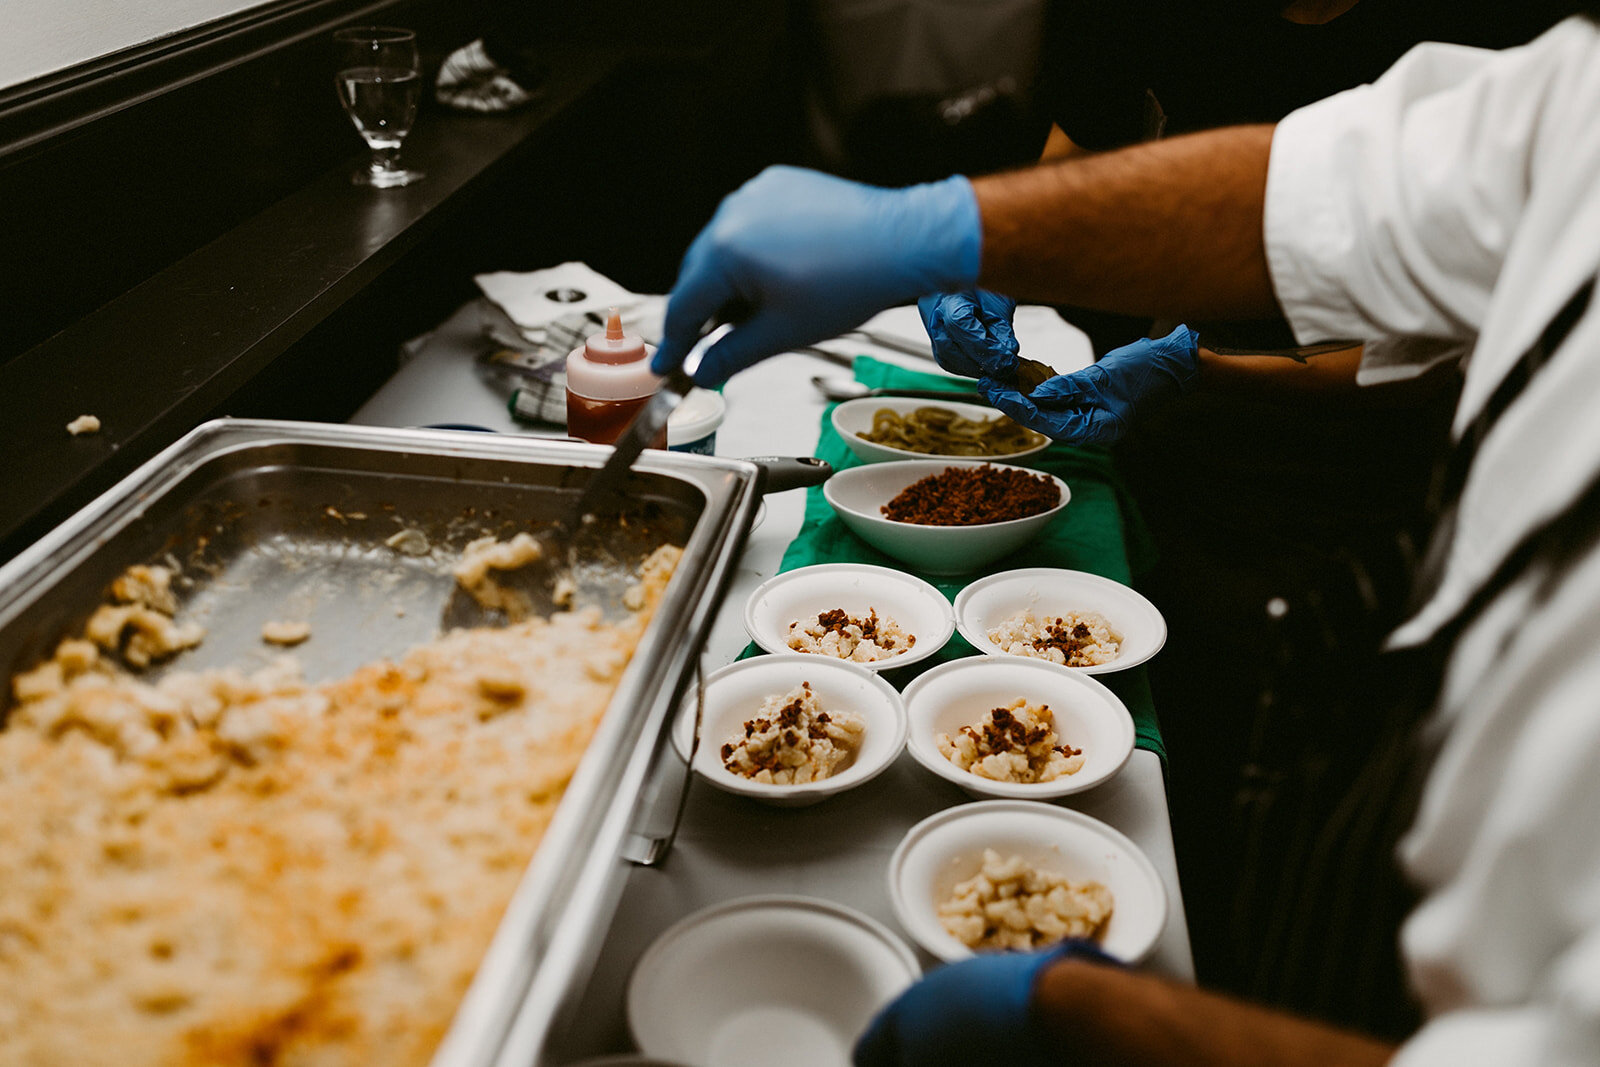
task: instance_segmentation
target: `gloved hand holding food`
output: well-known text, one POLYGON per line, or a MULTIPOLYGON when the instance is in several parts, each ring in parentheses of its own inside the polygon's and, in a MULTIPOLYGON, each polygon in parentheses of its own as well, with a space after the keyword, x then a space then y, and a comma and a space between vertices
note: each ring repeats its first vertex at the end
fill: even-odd
POLYGON ((1090 941, 1072 939, 1040 951, 987 953, 940 967, 922 978, 879 1013, 856 1044, 853 1055, 855 1067, 969 1067, 976 1064, 1004 1063, 1010 1067, 1043 1067, 1061 1064, 1060 1054, 1034 1020, 1032 1006, 1034 983, 1054 963, 1071 957, 1116 964, 1090 941))
POLYGON ((695 375, 698 384, 713 385, 762 358, 834 336, 855 327, 877 312, 936 291, 972 287, 978 275, 981 237, 979 213, 970 183, 964 176, 901 189, 882 189, 792 167, 771 167, 726 198, 686 254, 667 310, 662 341, 651 367, 658 375, 681 363, 704 324, 735 306, 747 313, 731 332, 707 350, 695 375))
POLYGON ((974 378, 989 378, 1014 384, 1024 391, 1030 391, 1053 375, 1053 370, 1046 365, 1020 356, 1013 325, 1016 302, 1005 295, 979 289, 966 292, 935 294, 920 298, 918 305, 936 360, 946 371, 974 378))
POLYGON ((1014 334, 1013 324, 1016 302, 1007 296, 981 289, 960 292, 932 294, 919 298, 918 307, 929 337, 935 359, 944 370, 971 378, 991 378, 1003 381, 1014 380, 1019 346, 1014 334))
POLYGON ((1112 351, 1084 370, 1053 377, 1026 394, 1010 381, 987 376, 979 381, 979 390, 991 404, 1020 424, 1066 443, 1107 445, 1122 439, 1138 414, 1168 398, 1192 390, 1199 375, 1198 335, 1185 325, 1163 338, 1140 340, 1112 351))

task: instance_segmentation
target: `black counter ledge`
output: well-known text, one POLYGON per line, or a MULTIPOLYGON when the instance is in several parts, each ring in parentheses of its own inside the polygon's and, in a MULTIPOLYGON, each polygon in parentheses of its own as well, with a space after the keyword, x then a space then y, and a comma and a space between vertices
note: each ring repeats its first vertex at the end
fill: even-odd
POLYGON ((504 117, 463 116, 427 108, 403 148, 406 164, 426 171, 425 181, 399 189, 377 190, 352 185, 349 176, 365 157, 353 139, 350 159, 0 367, 0 562, 11 556, 195 425, 390 269, 410 250, 454 216, 472 191, 508 161, 534 149, 563 115, 617 73, 623 62, 616 56, 576 50, 554 58, 540 97, 529 108, 504 117), (82 414, 96 415, 103 425, 96 434, 71 437, 66 424, 82 414))

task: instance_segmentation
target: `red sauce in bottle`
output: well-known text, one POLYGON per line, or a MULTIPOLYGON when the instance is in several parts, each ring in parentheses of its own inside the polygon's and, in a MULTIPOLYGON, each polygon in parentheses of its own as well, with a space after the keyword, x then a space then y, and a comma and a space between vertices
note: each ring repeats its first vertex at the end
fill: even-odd
MULTIPOLYGON (((568 431, 570 435, 591 442, 606 444, 615 443, 630 422, 643 408, 650 398, 648 396, 626 400, 593 400, 570 392, 567 398, 568 431)), ((664 432, 651 447, 666 448, 664 432)))
MULTIPOLYGON (((655 392, 660 381, 649 370, 649 349, 638 336, 624 333, 617 308, 612 308, 604 332, 590 337, 585 344, 571 353, 567 361, 567 417, 569 434, 580 439, 603 444, 614 443, 655 392)), ((653 447, 666 447, 664 431, 653 447)))

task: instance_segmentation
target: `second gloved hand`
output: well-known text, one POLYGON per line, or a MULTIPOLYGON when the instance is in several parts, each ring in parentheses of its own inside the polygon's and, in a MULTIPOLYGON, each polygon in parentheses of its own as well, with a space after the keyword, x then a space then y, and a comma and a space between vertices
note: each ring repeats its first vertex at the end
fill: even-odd
POLYGON ((1059 1067, 1064 1062, 1032 1015, 1033 988, 1039 976, 1052 964, 1071 957, 1116 966, 1093 942, 1073 939, 1041 951, 989 953, 942 966, 923 977, 878 1014, 856 1045, 852 1058, 856 1067, 974 1067, 987 1064, 1004 1064, 1008 1067, 1059 1067))
POLYGON ((1014 381, 1019 348, 1012 326, 1017 302, 1003 295, 980 289, 971 291, 928 295, 918 300, 918 308, 929 336, 935 359, 942 368, 952 373, 974 378, 988 378, 1004 381, 1014 381))
POLYGON ((1049 379, 1025 396, 1010 383, 986 377, 979 381, 979 390, 991 404, 1019 423, 1056 440, 1074 444, 1110 445, 1125 436, 1138 414, 1167 398, 1192 390, 1199 375, 1198 335, 1185 325, 1163 338, 1141 340, 1111 351, 1086 369, 1049 379))
POLYGON ((901 189, 880 189, 793 167, 772 167, 726 198, 686 253, 667 309, 662 342, 651 365, 658 375, 680 364, 706 322, 737 307, 734 329, 708 349, 694 377, 702 385, 716 384, 761 358, 847 332, 877 312, 936 291, 972 286, 978 273, 981 234, 977 203, 969 181, 962 177, 901 189))

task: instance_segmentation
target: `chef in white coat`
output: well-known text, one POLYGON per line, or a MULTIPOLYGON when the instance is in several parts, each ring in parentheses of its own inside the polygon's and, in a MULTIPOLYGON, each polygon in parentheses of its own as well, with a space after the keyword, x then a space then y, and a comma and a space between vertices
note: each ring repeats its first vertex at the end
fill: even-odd
MULTIPOLYGON (((749 315, 705 356, 696 377, 713 382, 762 357, 842 332, 878 310, 933 292, 985 287, 1017 298, 1187 319, 1284 315, 1302 344, 1340 338, 1365 341, 1364 380, 1412 376, 1442 359, 1461 360, 1465 384, 1454 424, 1455 454, 1440 483, 1440 518, 1412 617, 1390 640, 1416 662, 1427 693, 1403 757, 1373 778, 1374 811, 1397 821, 1401 839, 1346 873, 1357 888, 1392 859, 1418 893, 1399 933, 1399 961, 1421 1011, 1419 1026, 1401 1043, 1278 1013, 1106 964, 1086 948, 987 957, 938 969, 885 1010, 857 1048, 858 1064, 1055 1063, 1600 1065, 1600 309, 1590 297, 1600 264, 1600 25, 1579 15, 1526 46, 1500 53, 1423 44, 1378 81, 1295 112, 1276 126, 1222 130, 1004 175, 882 191, 791 168, 769 170, 727 199, 685 257, 657 363, 680 361, 702 323, 732 304, 749 315)), ((1033 392, 1039 408, 1113 404, 1086 379, 1033 392)))

